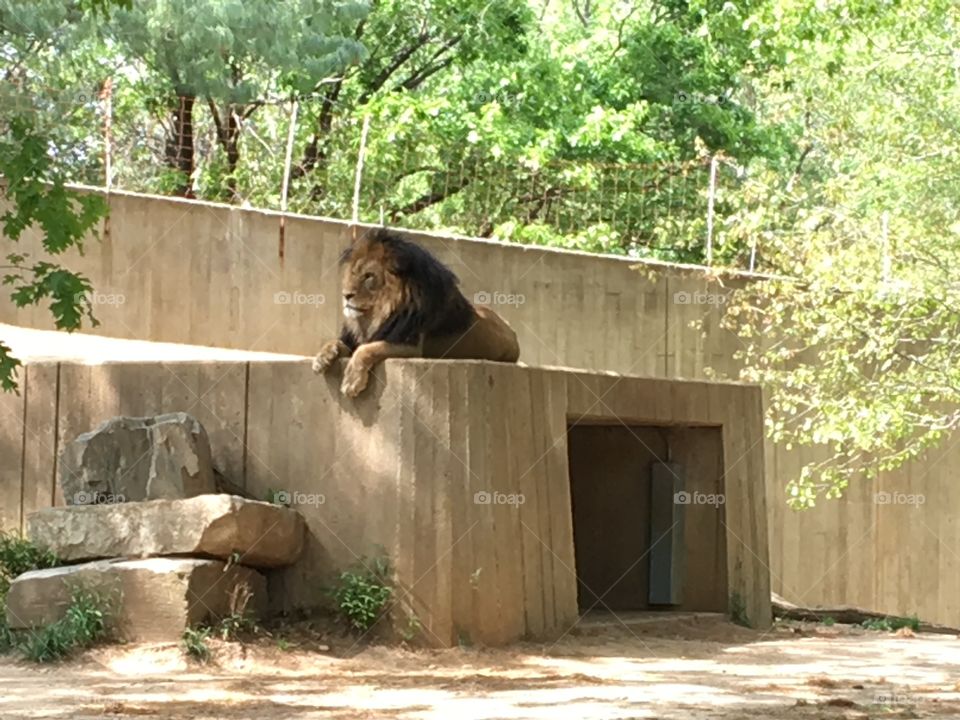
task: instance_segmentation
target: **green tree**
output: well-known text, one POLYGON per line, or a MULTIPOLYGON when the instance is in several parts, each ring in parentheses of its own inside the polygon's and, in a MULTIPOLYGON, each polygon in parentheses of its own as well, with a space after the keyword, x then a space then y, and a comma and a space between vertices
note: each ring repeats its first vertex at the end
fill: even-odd
POLYGON ((702 259, 708 153, 721 151, 739 159, 782 154, 790 138, 777 127, 762 125, 737 95, 747 67, 765 67, 771 62, 755 42, 759 30, 743 27, 752 6, 717 2, 680 5, 656 2, 624 11, 620 3, 597 2, 586 17, 567 4, 547 4, 542 11, 530 4, 500 3, 458 4, 447 12, 412 11, 409 2, 378 3, 365 24, 363 37, 371 49, 368 59, 327 90, 318 111, 306 111, 316 124, 297 174, 314 176, 308 187, 295 187, 292 202, 298 211, 348 215, 351 188, 362 115, 372 117, 364 168, 361 217, 421 227, 441 227, 469 234, 668 259, 702 259))
MULTIPOLYGON (((71 42, 88 31, 90 16, 127 3, 122 1, 88 0, 81 2, 55 2, 48 0, 29 5, 2 0, 0 8, 0 52, 6 61, 0 89, 0 197, 4 203, 0 217, 0 229, 7 242, 17 243, 26 232, 40 232, 43 249, 50 258, 34 258, 17 251, 4 254, 2 284, 12 288, 11 300, 20 307, 49 300, 56 327, 70 331, 81 327, 84 317, 95 324, 88 293, 91 288, 88 279, 50 261, 72 249, 82 250, 83 241, 107 210, 103 198, 76 193, 66 188, 67 166, 74 157, 63 114, 58 109, 61 87, 37 81, 36 68, 56 66, 61 80, 71 76, 71 62, 59 57, 58 48, 62 42, 71 42)), ((0 340, 0 389, 15 391, 20 361, 11 354, 11 349, 0 340)))
POLYGON ((300 92, 339 74, 363 56, 363 46, 355 39, 356 29, 370 9, 365 3, 324 0, 290 0, 278 3, 271 0, 175 0, 162 3, 142 1, 115 13, 106 33, 128 60, 143 66, 146 74, 139 88, 151 107, 167 117, 164 164, 172 172, 169 189, 178 194, 189 194, 195 166, 195 106, 200 101, 209 109, 223 156, 222 171, 224 186, 216 190, 234 200, 237 187, 236 175, 241 158, 240 140, 242 125, 275 94, 300 92))
POLYGON ((738 189, 740 207, 727 220, 725 232, 757 244, 759 268, 780 276, 750 284, 733 305, 728 321, 742 336, 747 378, 763 382, 770 390, 769 423, 773 438, 786 443, 819 445, 829 449, 829 461, 806 466, 788 485, 789 497, 798 506, 812 505, 818 497, 837 497, 853 478, 900 466, 960 426, 960 222, 955 194, 960 178, 960 96, 956 42, 960 10, 954 2, 889 1, 810 6, 806 3, 782 3, 770 19, 779 23, 784 67, 763 80, 761 95, 764 111, 798 127, 799 153, 788 173, 769 165, 752 167, 738 189))

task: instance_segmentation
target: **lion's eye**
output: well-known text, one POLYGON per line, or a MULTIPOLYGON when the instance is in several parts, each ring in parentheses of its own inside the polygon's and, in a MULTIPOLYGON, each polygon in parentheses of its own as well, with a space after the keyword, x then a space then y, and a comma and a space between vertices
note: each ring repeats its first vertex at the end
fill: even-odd
POLYGON ((375 281, 375 275, 372 273, 365 273, 362 278, 362 282, 366 288, 370 289, 374 287, 375 281))

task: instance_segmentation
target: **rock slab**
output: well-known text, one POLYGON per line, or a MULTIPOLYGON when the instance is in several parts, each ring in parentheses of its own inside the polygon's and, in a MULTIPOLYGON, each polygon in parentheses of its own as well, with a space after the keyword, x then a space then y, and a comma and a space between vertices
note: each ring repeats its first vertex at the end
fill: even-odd
POLYGON ((103 560, 82 564, 31 571, 18 576, 11 585, 7 596, 6 617, 10 628, 25 629, 46 625, 61 619, 69 606, 75 588, 80 587, 95 593, 104 600, 108 616, 107 623, 120 641, 179 641, 186 628, 201 623, 210 622, 239 610, 232 598, 245 589, 252 593, 244 613, 261 617, 266 607, 266 581, 256 570, 215 560, 191 558, 151 558, 138 560, 103 560))
POLYGON ((110 419, 94 430, 81 435, 65 445, 59 464, 59 480, 67 505, 78 505, 184 498, 216 491, 209 439, 203 426, 188 413, 179 412, 149 417, 118 417, 110 419))
POLYGON ((200 496, 178 500, 156 500, 144 502, 47 508, 31 514, 27 520, 27 536, 37 544, 49 548, 65 563, 104 558, 191 555, 233 560, 242 565, 261 568, 281 567, 293 563, 301 553, 305 538, 305 526, 302 516, 294 510, 269 503, 220 494, 200 496))

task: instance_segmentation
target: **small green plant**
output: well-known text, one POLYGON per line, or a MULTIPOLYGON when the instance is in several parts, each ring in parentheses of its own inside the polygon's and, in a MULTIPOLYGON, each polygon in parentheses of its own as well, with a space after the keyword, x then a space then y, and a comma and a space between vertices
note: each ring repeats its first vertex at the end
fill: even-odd
POLYGON ((0 605, 0 654, 6 654, 12 651, 16 646, 16 640, 12 631, 6 623, 5 613, 0 605))
POLYGON ((341 572, 337 586, 332 591, 338 614, 352 629, 365 632, 377 622, 392 594, 392 589, 389 578, 390 572, 389 562, 383 555, 370 559, 363 559, 355 568, 341 572))
POLYGON ((410 642, 420 635, 423 629, 422 624, 417 616, 413 615, 407 619, 405 626, 399 632, 400 635, 403 641, 410 642))
POLYGON ((730 596, 729 609, 731 620, 736 624, 746 627, 751 627, 748 615, 747 616, 746 605, 739 593, 734 592, 730 596))
POLYGON ((107 634, 108 603, 101 595, 83 588, 75 588, 72 593, 71 602, 64 617, 52 624, 23 633, 21 641, 14 643, 27 659, 40 663, 51 662, 62 658, 76 651, 90 647, 105 638, 107 634))
POLYGON ((254 595, 247 583, 237 583, 228 594, 228 604, 229 614, 212 624, 187 628, 182 637, 182 645, 187 655, 195 660, 206 663, 213 656, 207 641, 212 637, 218 637, 224 641, 236 640, 243 634, 258 631, 256 620, 248 611, 248 606, 254 595))
POLYGON ((182 644, 187 655, 198 662, 205 663, 209 661, 211 657, 211 651, 207 642, 212 631, 211 627, 199 627, 195 628, 187 628, 184 632, 182 638, 182 644))
POLYGON ((13 579, 25 572, 36 569, 51 567, 58 565, 58 560, 53 553, 17 535, 6 533, 0 533, 0 653, 7 653, 18 648, 17 638, 6 622, 4 608, 6 604, 6 597, 13 579))
POLYGON ((6 533, 0 533, 0 573, 10 579, 30 570, 53 567, 59 564, 57 557, 49 550, 17 535, 6 533))
POLYGON ((246 633, 252 633, 256 631, 258 626, 254 618, 248 615, 240 614, 230 614, 220 620, 213 629, 220 638, 225 641, 237 640, 242 635, 246 633))
POLYGON ((828 626, 833 626, 836 622, 834 618, 833 618, 829 616, 823 618, 822 623, 824 625, 830 627, 828 626))
POLYGON ((907 617, 899 617, 893 616, 876 619, 869 619, 862 622, 861 626, 866 629, 870 630, 892 632, 905 627, 909 628, 915 632, 919 632, 920 626, 920 622, 916 615, 907 617))
POLYGON ((257 630, 257 623, 248 610, 249 604, 253 597, 253 593, 247 583, 237 583, 228 594, 228 602, 229 614, 221 619, 214 629, 223 641, 236 640, 242 633, 250 633, 257 630))

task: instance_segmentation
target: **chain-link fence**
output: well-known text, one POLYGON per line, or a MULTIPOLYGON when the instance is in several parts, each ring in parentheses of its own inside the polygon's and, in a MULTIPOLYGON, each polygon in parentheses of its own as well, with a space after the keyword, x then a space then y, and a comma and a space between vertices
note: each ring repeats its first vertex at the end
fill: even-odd
MULTIPOLYGON (((239 205, 422 229, 445 230, 473 236, 677 261, 709 262, 714 258, 713 241, 726 194, 735 190, 738 174, 706 154, 695 160, 653 163, 601 162, 591 157, 538 157, 526 148, 511 147, 467 129, 441 112, 403 110, 395 113, 367 111, 363 105, 344 106, 328 98, 270 99, 228 104, 182 95, 160 105, 146 101, 133 90, 105 82, 78 92, 0 89, 7 116, 28 111, 41 118, 54 139, 49 152, 57 154, 69 181, 113 189, 198 198, 239 205)), ((751 252, 724 256, 724 264, 753 269, 751 252)))

